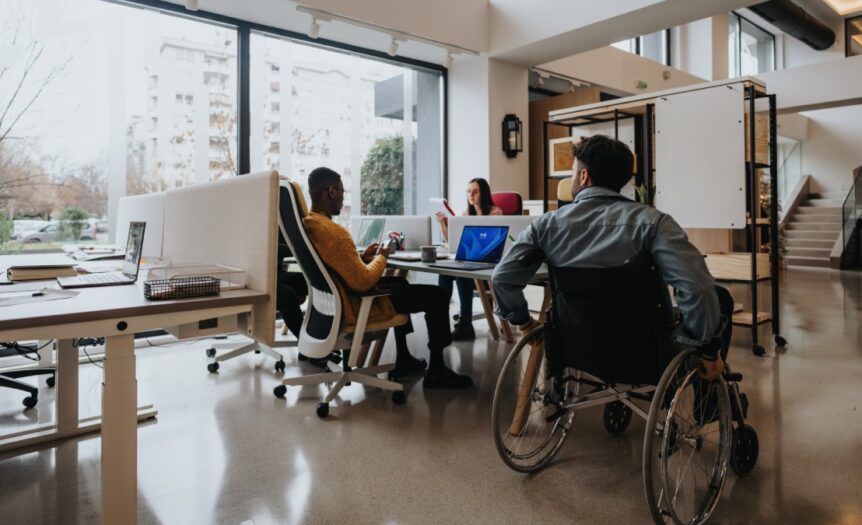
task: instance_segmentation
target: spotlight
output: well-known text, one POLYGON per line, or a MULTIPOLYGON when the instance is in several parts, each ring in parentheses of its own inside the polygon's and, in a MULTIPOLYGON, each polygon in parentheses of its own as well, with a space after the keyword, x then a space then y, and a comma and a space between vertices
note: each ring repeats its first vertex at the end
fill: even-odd
POLYGON ((199 7, 199 1, 197 0, 186 0, 185 5, 186 5, 186 9, 192 11, 197 11, 199 7))
POLYGON ((308 32, 308 36, 313 39, 317 39, 319 35, 320 29, 320 25, 316 17, 312 17, 308 32))
POLYGON ((388 46, 387 53, 388 55, 393 57, 397 55, 399 45, 398 40, 394 37, 393 36, 388 46))
POLYGON ((443 62, 444 67, 448 68, 452 65, 454 57, 452 52, 448 51, 444 59, 444 64, 443 62))

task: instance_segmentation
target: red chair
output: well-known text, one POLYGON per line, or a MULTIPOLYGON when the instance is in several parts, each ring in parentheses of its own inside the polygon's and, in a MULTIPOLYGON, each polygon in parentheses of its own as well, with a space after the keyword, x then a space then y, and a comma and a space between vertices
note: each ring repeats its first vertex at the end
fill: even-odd
POLYGON ((495 192, 491 194, 491 197, 493 204, 501 209, 504 215, 523 215, 523 203, 522 196, 517 192, 511 192, 505 191, 503 192, 495 192))

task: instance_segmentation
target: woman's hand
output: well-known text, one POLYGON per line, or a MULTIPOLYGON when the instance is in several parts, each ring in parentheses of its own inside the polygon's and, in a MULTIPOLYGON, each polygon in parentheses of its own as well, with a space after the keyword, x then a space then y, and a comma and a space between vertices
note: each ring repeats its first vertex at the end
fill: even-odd
POLYGON ((440 223, 442 227, 446 227, 448 223, 448 219, 447 218, 442 212, 436 212, 435 216, 436 220, 440 223))

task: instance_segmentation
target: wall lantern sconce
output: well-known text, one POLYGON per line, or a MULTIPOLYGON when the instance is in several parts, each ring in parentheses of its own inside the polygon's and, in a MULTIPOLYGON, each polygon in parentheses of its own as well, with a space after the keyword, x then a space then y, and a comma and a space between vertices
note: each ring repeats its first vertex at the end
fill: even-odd
POLYGON ((516 158, 518 153, 523 152, 522 135, 522 123, 515 114, 506 114, 502 123, 502 148, 508 158, 516 158))

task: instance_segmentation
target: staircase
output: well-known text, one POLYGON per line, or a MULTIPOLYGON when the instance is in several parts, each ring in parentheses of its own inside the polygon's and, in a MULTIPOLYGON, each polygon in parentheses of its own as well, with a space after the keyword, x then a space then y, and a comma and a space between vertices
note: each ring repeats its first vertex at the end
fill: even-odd
POLYGON ((844 201, 845 195, 839 192, 828 192, 824 193, 810 193, 805 201, 796 209, 785 227, 784 234, 788 266, 799 267, 818 267, 829 268, 831 251, 835 242, 841 234, 842 220, 842 205, 844 201))

